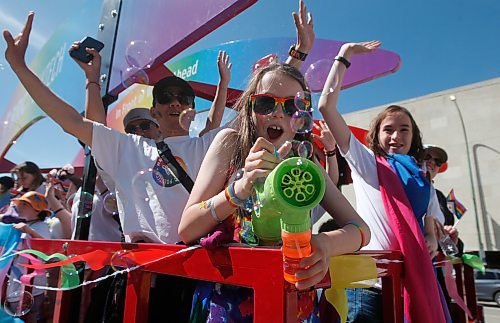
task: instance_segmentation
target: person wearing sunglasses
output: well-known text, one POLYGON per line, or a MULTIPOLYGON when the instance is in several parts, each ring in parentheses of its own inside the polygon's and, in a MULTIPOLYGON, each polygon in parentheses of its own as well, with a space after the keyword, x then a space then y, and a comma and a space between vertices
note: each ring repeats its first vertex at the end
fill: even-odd
POLYGON ((150 109, 141 107, 137 107, 132 109, 128 111, 123 120, 123 124, 125 133, 129 134, 133 134, 150 139, 157 140, 161 140, 161 134, 158 123, 155 119, 151 116, 150 109))
MULTIPOLYGON (((179 235, 185 243, 190 244, 202 238, 215 243, 241 243, 278 246, 281 241, 258 240, 251 232, 251 218, 244 204, 245 200, 250 197, 255 182, 262 180, 281 162, 282 156, 286 156, 292 147, 291 140, 311 140, 309 133, 297 133, 297 129, 293 124, 292 116, 297 110, 297 106, 304 106, 306 111, 311 111, 310 101, 306 98, 293 103, 297 93, 307 91, 304 78, 300 71, 291 65, 274 63, 256 71, 246 89, 235 104, 235 110, 240 111, 234 129, 224 129, 215 138, 207 153, 182 216, 179 228, 179 235)), ((307 290, 323 279, 328 269, 328 257, 356 251, 370 240, 370 230, 322 168, 326 184, 326 191, 321 205, 336 221, 343 228, 336 230, 311 236, 312 256, 302 259, 301 268, 295 276, 300 280, 294 285, 300 290, 307 290)), ((240 320, 246 322, 252 320, 252 314, 253 290, 233 286, 200 284, 195 295, 201 298, 205 295, 213 295, 211 299, 198 302, 207 305, 208 321, 224 321, 243 316, 240 320), (242 302, 248 311, 239 314, 242 302), (226 310, 218 310, 222 306, 226 310)), ((318 314, 314 309, 317 303, 315 291, 301 292, 298 311, 301 321, 314 321, 318 314), (306 304, 307 308, 300 307, 306 304)))
MULTIPOLYGON (((87 64, 77 62, 87 77, 86 92, 87 97, 85 117, 45 86, 38 76, 34 74, 26 64, 25 55, 34 18, 34 13, 29 13, 23 32, 14 38, 9 31, 4 31, 4 37, 7 44, 5 56, 10 66, 29 94, 43 111, 68 133, 76 137, 82 142, 92 148, 92 153, 101 170, 108 174, 116 185, 116 196, 122 229, 127 242, 135 242, 139 241, 174 244, 180 240, 177 230, 182 212, 189 196, 188 192, 170 170, 159 155, 154 140, 134 135, 126 135, 106 127, 103 103, 100 94, 99 71, 101 63, 99 53, 93 49, 86 49, 88 53, 93 55, 92 61, 87 64)), ((218 130, 209 131, 200 138, 189 138, 187 129, 179 124, 179 117, 183 111, 194 108, 194 100, 191 104, 190 96, 194 98, 194 92, 189 83, 175 76, 171 76, 156 83, 153 89, 153 106, 150 114, 158 123, 162 136, 180 165, 193 180, 197 177, 203 158, 218 130)), ((311 49, 314 38, 312 30, 312 20, 307 18, 301 1, 300 18, 295 14, 294 19, 298 34, 297 50, 305 54, 311 49)), ((226 103, 225 91, 219 86, 217 102, 226 103)), ((222 54, 219 63, 226 66, 224 70, 230 70, 229 62, 222 54)), ((216 128, 221 123, 215 118, 208 122, 211 128, 216 128)), ((298 58, 292 58, 291 63, 297 62, 298 58)))

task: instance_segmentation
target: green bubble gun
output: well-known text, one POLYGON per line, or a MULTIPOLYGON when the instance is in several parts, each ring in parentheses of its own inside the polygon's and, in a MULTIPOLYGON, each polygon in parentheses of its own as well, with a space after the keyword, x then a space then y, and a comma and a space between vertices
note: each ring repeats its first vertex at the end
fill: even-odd
POLYGON ((309 211, 317 205, 323 198, 325 191, 325 181, 322 173, 319 167, 313 162, 307 159, 298 157, 292 157, 281 162, 267 177, 264 182, 259 182, 254 184, 252 219, 253 232, 262 240, 266 240, 277 241, 281 239, 281 226, 284 225, 296 232, 301 232, 310 229, 310 222, 309 211))

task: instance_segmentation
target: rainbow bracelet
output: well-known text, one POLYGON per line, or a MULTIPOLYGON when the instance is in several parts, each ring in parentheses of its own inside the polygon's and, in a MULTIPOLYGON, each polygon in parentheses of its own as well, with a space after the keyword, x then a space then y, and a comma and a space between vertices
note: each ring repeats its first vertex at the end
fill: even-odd
POLYGON ((225 191, 225 196, 229 203, 235 207, 244 207, 246 202, 246 200, 241 199, 236 195, 234 187, 235 183, 236 182, 231 182, 233 183, 229 184, 225 191))
POLYGON ((344 226, 344 227, 348 225, 352 225, 356 227, 359 231, 361 236, 361 242, 360 247, 355 251, 359 251, 363 246, 364 248, 365 242, 365 237, 364 233, 361 228, 359 224, 353 221, 348 221, 344 226))

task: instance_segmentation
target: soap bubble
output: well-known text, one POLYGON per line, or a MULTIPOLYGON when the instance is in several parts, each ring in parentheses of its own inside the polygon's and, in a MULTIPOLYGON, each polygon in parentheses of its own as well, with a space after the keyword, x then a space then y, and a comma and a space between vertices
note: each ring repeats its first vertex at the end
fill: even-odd
POLYGON ((143 40, 132 40, 128 45, 125 51, 125 58, 129 66, 139 68, 139 69, 150 68, 154 61, 154 54, 152 48, 147 41, 143 40))
POLYGON ((309 111, 309 113, 312 109, 311 103, 312 103, 311 99, 311 95, 309 92, 305 91, 298 91, 294 98, 294 104, 298 111, 309 111))
POLYGON ((83 203, 84 204, 82 214, 78 214, 79 219, 80 218, 87 218, 91 216, 93 211, 94 205, 93 201, 94 197, 93 194, 86 192, 82 192, 79 197, 79 200, 77 197, 78 203, 78 208, 81 203, 83 203))
POLYGON ((7 314, 13 317, 20 317, 28 313, 32 308, 34 300, 32 294, 26 291, 22 290, 22 286, 20 285, 21 290, 16 291, 8 295, 4 303, 4 309, 7 314))
POLYGON ((66 201, 66 205, 68 210, 71 210, 73 206, 74 200, 76 193, 72 193, 67 199, 66 201))
POLYGON ((143 70, 137 67, 131 66, 133 67, 128 67, 124 70, 120 71, 121 82, 124 87, 127 88, 134 84, 149 84, 149 78, 146 72, 143 70))
POLYGON ((312 131, 314 121, 311 113, 304 111, 298 111, 293 114, 291 118, 290 123, 292 130, 296 132, 297 133, 308 133, 312 131))
MULTIPOLYGON (((313 92, 322 92, 329 73, 333 64, 333 61, 329 59, 321 59, 311 64, 306 71, 304 76, 309 87, 313 92)), ((331 91, 337 87, 338 82, 338 78, 336 75, 334 81, 330 86, 331 91)), ((323 93, 327 95, 330 90, 323 93)))
POLYGON ((110 193, 106 194, 103 200, 103 206, 104 210, 112 215, 116 215, 118 214, 118 210, 116 193, 114 192, 108 192, 110 193))
POLYGON ((313 146, 311 142, 306 140, 300 142, 297 148, 297 153, 298 157, 299 157, 307 159, 311 157, 313 153, 313 146))
POLYGON ((123 249, 125 250, 116 251, 111 258, 110 263, 111 268, 115 271, 117 271, 125 269, 130 269, 138 264, 137 263, 134 253, 132 251, 123 249))
POLYGON ((189 108, 181 112, 181 113, 179 116, 179 124, 183 130, 189 130, 191 123, 194 119, 196 115, 195 109, 189 108))

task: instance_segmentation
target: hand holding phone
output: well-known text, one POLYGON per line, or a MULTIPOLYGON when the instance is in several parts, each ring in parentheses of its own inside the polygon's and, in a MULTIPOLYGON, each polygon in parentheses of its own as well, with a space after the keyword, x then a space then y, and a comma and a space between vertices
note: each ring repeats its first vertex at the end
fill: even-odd
POLYGON ((70 52, 70 56, 84 63, 88 63, 93 59, 93 55, 87 53, 86 48, 93 48, 99 52, 104 47, 103 43, 89 36, 87 36, 81 41, 80 41, 78 49, 72 50, 70 52))

